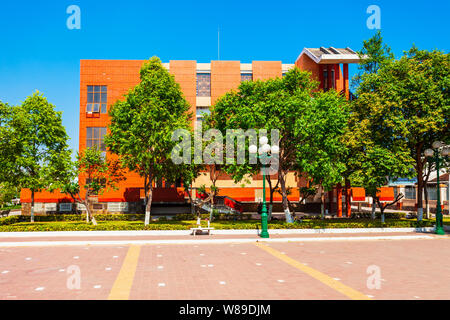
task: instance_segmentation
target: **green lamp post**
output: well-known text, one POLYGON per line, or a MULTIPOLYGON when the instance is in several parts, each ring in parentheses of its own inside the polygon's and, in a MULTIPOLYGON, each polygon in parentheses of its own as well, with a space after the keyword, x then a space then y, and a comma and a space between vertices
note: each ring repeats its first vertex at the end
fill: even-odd
POLYGON ((435 233, 441 235, 445 234, 443 227, 443 217, 441 208, 440 193, 440 163, 442 159, 440 155, 444 157, 449 156, 450 150, 448 147, 444 147, 443 143, 439 141, 435 141, 432 145, 432 149, 426 149, 424 153, 426 157, 430 159, 435 161, 437 174, 437 199, 436 218, 436 222, 435 233))
MULTIPOLYGON (((262 136, 259 140, 259 146, 260 144, 259 150, 256 145, 249 145, 249 152, 252 154, 257 154, 258 152, 257 158, 262 159, 266 159, 268 160, 279 153, 279 147, 275 145, 271 146, 268 143, 268 137, 262 136)), ((260 238, 269 238, 268 227, 268 219, 266 201, 266 193, 265 182, 266 178, 265 177, 266 173, 267 165, 263 163, 263 168, 262 172, 263 178, 263 203, 261 215, 261 231, 260 238)))

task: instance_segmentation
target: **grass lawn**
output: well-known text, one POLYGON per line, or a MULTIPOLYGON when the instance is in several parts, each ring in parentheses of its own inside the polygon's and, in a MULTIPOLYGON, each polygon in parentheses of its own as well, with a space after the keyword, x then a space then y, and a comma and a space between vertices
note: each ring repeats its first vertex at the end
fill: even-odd
MULTIPOLYGON (((0 232, 37 231, 84 231, 107 230, 188 230, 196 225, 196 220, 168 221, 155 221, 144 227, 144 221, 136 220, 138 221, 99 221, 97 226, 81 221, 60 221, 38 222, 33 223, 27 222, 22 222, 0 225, 0 232)), ((289 223, 282 221, 273 221, 269 223, 269 229, 310 229, 333 228, 368 228, 391 227, 430 227, 434 225, 434 220, 425 220, 419 224, 416 220, 398 219, 386 219, 386 223, 383 226, 379 220, 363 219, 325 219, 327 220, 313 219, 309 220, 305 219, 301 222, 289 223)), ((210 223, 212 228, 219 229, 255 229, 260 228, 260 220, 244 220, 242 221, 218 221, 210 223)))

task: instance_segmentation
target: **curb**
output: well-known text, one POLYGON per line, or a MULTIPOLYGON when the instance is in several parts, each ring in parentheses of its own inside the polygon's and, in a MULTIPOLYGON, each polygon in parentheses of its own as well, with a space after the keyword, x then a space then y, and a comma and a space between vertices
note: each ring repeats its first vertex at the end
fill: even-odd
MULTIPOLYGON (((51 237, 100 237, 123 236, 171 236, 190 235, 191 231, 187 230, 125 230, 123 231, 54 231, 32 232, 0 232, 0 238, 28 238, 51 237)), ((340 234, 379 233, 397 233, 434 232, 435 227, 425 227, 421 228, 356 228, 312 229, 269 229, 270 234, 284 235, 289 234, 340 234)), ((210 234, 219 235, 253 235, 258 236, 260 230, 254 229, 242 229, 238 230, 213 230, 210 234)))
POLYGON ((89 240, 81 241, 43 241, 21 242, 0 242, 0 247, 40 247, 71 246, 92 246, 129 245, 146 245, 169 244, 212 244, 247 243, 265 242, 269 243, 273 242, 277 243, 298 242, 319 242, 342 241, 365 241, 388 240, 406 240, 429 239, 433 239, 434 237, 427 235, 403 235, 401 236, 370 236, 348 237, 332 237, 310 238, 287 238, 263 239, 259 238, 233 239, 225 239, 185 240, 180 239, 176 240, 119 240, 93 241, 89 240))

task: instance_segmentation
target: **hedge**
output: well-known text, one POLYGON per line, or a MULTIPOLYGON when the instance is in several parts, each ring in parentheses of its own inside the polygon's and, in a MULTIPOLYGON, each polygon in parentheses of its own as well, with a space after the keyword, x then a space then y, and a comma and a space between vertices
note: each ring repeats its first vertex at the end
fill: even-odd
MULTIPOLYGON (((69 221, 63 222, 59 221, 39 222, 32 223, 28 222, 20 222, 20 216, 14 216, 1 219, 0 227, 0 231, 4 232, 19 231, 75 231, 106 230, 188 230, 196 225, 196 222, 191 220, 179 221, 157 221, 145 226, 142 221, 99 221, 97 226, 80 221, 69 221)), ((302 222, 286 223, 283 221, 274 221, 269 223, 269 229, 312 229, 335 228, 368 228, 391 227, 432 227, 435 223, 430 220, 419 222, 412 220, 387 220, 383 225, 380 221, 374 220, 361 220, 357 221, 349 219, 337 219, 315 220, 303 220, 302 222)), ((260 228, 260 221, 255 220, 251 221, 224 221, 212 222, 210 225, 216 229, 254 229, 260 228)))
MULTIPOLYGON (((35 222, 78 221, 85 221, 87 215, 81 214, 55 214, 53 215, 35 215, 35 222)), ((144 221, 145 215, 143 214, 94 214, 95 219, 98 221, 144 221)), ((30 216, 20 215, 3 218, 0 218, 0 226, 2 225, 21 222, 30 222, 30 216)), ((252 218, 250 214, 235 215, 231 214, 220 214, 215 216, 215 219, 220 220, 249 220, 252 218)), ((168 221, 172 220, 176 221, 191 220, 196 220, 198 216, 190 214, 177 214, 171 220, 163 216, 158 218, 161 221, 168 221)), ((209 214, 202 214, 201 217, 202 220, 209 218, 209 214)))

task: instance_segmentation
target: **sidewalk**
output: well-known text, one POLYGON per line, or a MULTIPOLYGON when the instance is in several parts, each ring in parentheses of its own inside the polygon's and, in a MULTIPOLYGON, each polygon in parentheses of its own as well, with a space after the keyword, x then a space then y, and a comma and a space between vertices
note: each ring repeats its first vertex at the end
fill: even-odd
POLYGON ((236 233, 232 234, 220 233, 191 236, 188 231, 184 231, 184 234, 178 233, 155 234, 140 232, 82 232, 75 234, 72 232, 48 232, 30 233, 26 234, 22 233, 0 234, 0 247, 55 246, 116 245, 125 245, 136 244, 141 245, 164 244, 212 244, 235 243, 278 242, 302 242, 335 241, 400 240, 423 239, 432 239, 436 237, 432 232, 434 228, 424 228, 417 230, 410 228, 402 228, 394 229, 383 229, 372 230, 364 229, 365 231, 359 230, 355 232, 328 232, 312 232, 312 230, 293 230, 296 231, 307 231, 286 233, 280 232, 286 230, 269 230, 270 238, 266 239, 261 237, 252 230, 252 233, 236 233))

